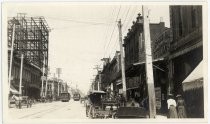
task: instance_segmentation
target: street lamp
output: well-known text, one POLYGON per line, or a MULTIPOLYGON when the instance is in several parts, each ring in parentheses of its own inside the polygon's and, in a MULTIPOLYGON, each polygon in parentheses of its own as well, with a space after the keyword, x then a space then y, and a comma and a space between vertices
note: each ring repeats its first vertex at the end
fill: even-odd
POLYGON ((45 66, 44 68, 45 64, 44 66, 45 60, 45 56, 44 56, 42 70, 42 78, 41 76, 42 83, 41 88, 41 92, 40 96, 43 97, 43 88, 45 77, 44 72, 45 74, 45 66))

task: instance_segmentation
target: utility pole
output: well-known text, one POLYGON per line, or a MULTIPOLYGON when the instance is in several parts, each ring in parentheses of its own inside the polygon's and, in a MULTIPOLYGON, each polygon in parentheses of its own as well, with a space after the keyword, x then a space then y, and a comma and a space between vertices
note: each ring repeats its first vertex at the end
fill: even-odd
POLYGON ((43 63, 42 72, 42 76, 41 80, 42 80, 41 88, 41 92, 40 96, 43 97, 43 89, 44 85, 43 87, 44 83, 44 78, 45 80, 44 76, 45 77, 44 73, 45 71, 45 66, 44 68, 45 64, 44 66, 45 61, 45 57, 44 55, 43 63))
POLYGON ((54 96, 54 91, 55 83, 54 85, 55 81, 55 73, 53 73, 53 77, 52 88, 52 92, 53 100, 55 95, 54 96))
MULTIPOLYGON (((19 89, 19 95, 22 96, 22 81, 23 67, 24 55, 23 51, 23 47, 25 47, 23 41, 19 43, 22 43, 20 45, 21 49, 20 53, 21 55, 21 61, 20 72, 20 76, 19 89)), ((25 18, 25 13, 24 15, 23 13, 24 17, 22 18, 25 18)), ((21 15, 22 15, 23 14, 21 14, 21 15)))
POLYGON ((20 76, 19 89, 19 94, 21 97, 22 93, 22 78, 23 66, 23 62, 24 56, 22 52, 21 53, 21 61, 20 72, 20 76))
POLYGON ((63 91, 63 81, 61 79, 60 86, 60 93, 64 92, 63 91))
POLYGON ((101 87, 100 86, 102 81, 101 76, 102 75, 100 70, 98 74, 100 75, 99 76, 98 87, 98 91, 102 90, 101 89, 101 87))
POLYGON ((76 83, 76 92, 78 92, 78 87, 77 89, 78 85, 76 83))
POLYGON ((119 43, 120 47, 121 61, 121 69, 122 77, 123 91, 123 95, 126 101, 127 101, 126 85, 125 68, 125 64, 123 51, 122 38, 122 27, 121 20, 118 21, 119 35, 119 43))
POLYGON ((48 80, 49 68, 47 68, 46 83, 45 88, 45 97, 47 97, 48 85, 48 80))
POLYGON ((143 18, 143 26, 145 46, 146 69, 146 79, 148 88, 149 104, 149 112, 150 118, 155 118, 156 114, 156 102, 155 95, 154 82, 153 71, 152 60, 151 43, 150 33, 149 20, 148 10, 147 6, 142 6, 143 18))
POLYGON ((8 85, 9 83, 8 89, 9 87, 8 94, 10 94, 10 90, 11 80, 11 75, 12 69, 13 55, 14 46, 15 36, 15 31, 16 25, 14 22, 13 26, 12 39, 11 47, 10 56, 10 61, 9 74, 8 80, 9 78, 8 82, 9 81, 8 85))
POLYGON ((92 82, 91 84, 92 92, 94 89, 94 79, 89 80, 92 82))
POLYGON ((56 71, 56 72, 58 75, 58 97, 60 93, 60 83, 59 85, 60 80, 61 68, 57 68, 56 71))
POLYGON ((94 69, 96 69, 99 76, 99 80, 97 84, 98 88, 97 87, 98 92, 100 90, 101 78, 101 74, 100 69, 103 69, 99 67, 101 66, 97 65, 96 66, 94 69))
POLYGON ((64 86, 63 92, 67 91, 65 90, 66 88, 66 83, 65 81, 63 88, 64 86))
MULTIPOLYGON (((97 82, 97 88, 98 86, 98 82, 95 81, 97 81, 96 78, 97 75, 92 75, 94 76, 93 83, 93 88, 94 90, 98 90, 99 89, 95 89, 96 84, 97 82)), ((94 69, 96 69, 95 67, 94 69)))

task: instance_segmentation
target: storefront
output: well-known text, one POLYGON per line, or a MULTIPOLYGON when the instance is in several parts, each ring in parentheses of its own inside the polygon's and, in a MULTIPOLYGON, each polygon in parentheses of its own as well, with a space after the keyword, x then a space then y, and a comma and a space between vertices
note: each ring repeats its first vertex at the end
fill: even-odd
MULTIPOLYGON (((146 62, 141 62, 143 63, 137 63, 135 64, 131 67, 126 70, 126 79, 127 95, 128 99, 130 98, 134 98, 137 102, 141 103, 143 100, 148 99, 148 95, 146 78, 145 63, 146 62)), ((168 113, 167 112, 167 90, 168 80, 167 59, 166 61, 163 57, 162 59, 159 59, 153 60, 153 65, 154 83, 155 89, 156 103, 157 113, 164 114, 168 113)))

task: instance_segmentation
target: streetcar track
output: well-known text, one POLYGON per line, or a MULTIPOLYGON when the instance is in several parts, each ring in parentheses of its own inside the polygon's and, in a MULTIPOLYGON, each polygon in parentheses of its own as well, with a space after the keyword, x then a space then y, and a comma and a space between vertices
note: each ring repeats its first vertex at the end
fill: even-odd
POLYGON ((45 114, 49 113, 49 112, 55 111, 61 109, 69 105, 68 104, 67 105, 61 106, 61 107, 57 106, 57 108, 54 108, 54 107, 56 107, 56 106, 53 106, 53 108, 50 108, 46 110, 42 110, 42 111, 36 112, 31 114, 33 114, 25 115, 25 116, 20 117, 19 119, 23 119, 23 118, 26 118, 31 116, 32 117, 35 116, 35 118, 39 118, 45 114), (39 115, 40 113, 41 115, 39 115), (37 116, 38 114, 39 116, 37 116), (40 116, 40 117, 39 116, 40 116))
MULTIPOLYGON (((30 114, 24 116, 19 118, 20 119, 24 118, 38 114, 49 110, 49 109, 45 110, 47 109, 43 110, 41 110, 41 111, 30 114)), ((51 107, 50 110, 51 109, 52 109, 51 107)), ((53 108, 53 109, 54 109, 55 108, 53 108)))
POLYGON ((48 113, 44 113, 38 116, 35 116, 35 118, 39 118, 44 115, 47 114, 49 114, 51 112, 56 111, 60 109, 65 108, 67 106, 68 106, 68 104, 64 106, 63 106, 56 109, 53 109, 46 112, 48 113))

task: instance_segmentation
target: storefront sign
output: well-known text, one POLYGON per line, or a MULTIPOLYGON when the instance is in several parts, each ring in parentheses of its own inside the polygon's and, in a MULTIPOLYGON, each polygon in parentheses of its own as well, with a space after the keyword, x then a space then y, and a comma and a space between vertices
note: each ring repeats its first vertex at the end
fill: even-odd
POLYGON ((46 80, 47 79, 46 76, 41 76, 41 80, 46 80))
POLYGON ((121 89, 119 89, 119 94, 122 94, 123 92, 123 90, 121 89))
POLYGON ((161 88, 160 87, 156 87, 155 90, 156 104, 156 109, 160 109, 161 107, 161 88))
POLYGON ((129 77, 131 78, 127 78, 127 87, 128 89, 133 88, 135 88, 139 86, 140 82, 140 78, 138 77, 129 77))

